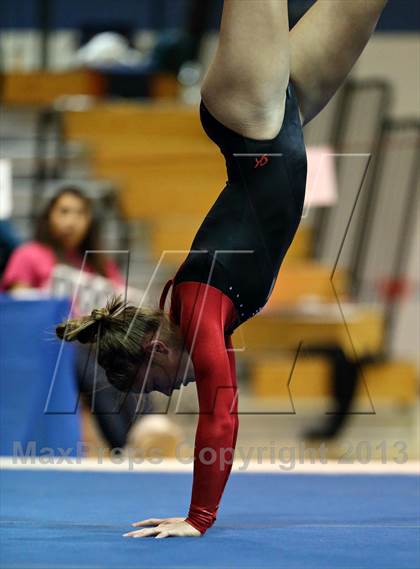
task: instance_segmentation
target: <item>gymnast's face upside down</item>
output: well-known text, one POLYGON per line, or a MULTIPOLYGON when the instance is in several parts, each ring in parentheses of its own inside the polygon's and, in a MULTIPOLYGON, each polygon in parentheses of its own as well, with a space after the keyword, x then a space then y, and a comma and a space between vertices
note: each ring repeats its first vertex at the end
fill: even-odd
POLYGON ((135 393, 148 393, 152 391, 157 391, 165 395, 170 396, 173 391, 194 380, 194 371, 192 363, 187 350, 182 350, 177 346, 161 340, 150 340, 143 346, 149 356, 140 364, 132 389, 135 393))
POLYGON ((90 316, 64 321, 56 327, 56 336, 66 341, 78 341, 84 344, 96 344, 98 363, 105 371, 109 382, 120 391, 127 392, 146 393, 157 391, 168 396, 176 389, 194 380, 194 370, 188 351, 184 349, 182 336, 179 328, 172 323, 164 311, 137 307, 128 305, 119 297, 113 297, 105 308, 93 310, 90 316))

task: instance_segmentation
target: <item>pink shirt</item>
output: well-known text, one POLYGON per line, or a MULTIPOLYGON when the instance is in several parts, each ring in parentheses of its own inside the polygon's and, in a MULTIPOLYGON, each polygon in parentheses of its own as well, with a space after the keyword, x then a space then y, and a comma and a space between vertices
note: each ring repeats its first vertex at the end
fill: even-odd
MULTIPOLYGON (((9 260, 4 273, 0 286, 3 291, 17 284, 21 284, 26 285, 31 288, 43 288, 48 286, 53 269, 57 262, 56 256, 51 248, 45 245, 35 241, 30 241, 16 248, 9 260)), ((106 277, 116 286, 123 286, 124 280, 116 264, 111 259, 105 260, 106 277)), ((76 268, 81 268, 82 258, 75 252, 68 252, 66 259, 67 263, 76 268)), ((86 262, 85 267, 85 271, 91 274, 96 273, 86 262)))

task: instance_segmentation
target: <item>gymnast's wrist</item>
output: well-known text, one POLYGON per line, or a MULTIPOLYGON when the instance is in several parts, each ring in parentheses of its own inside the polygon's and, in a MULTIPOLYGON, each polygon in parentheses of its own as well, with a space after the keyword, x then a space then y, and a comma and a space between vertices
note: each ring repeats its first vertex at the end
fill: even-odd
POLYGON ((201 507, 191 505, 188 514, 187 518, 184 520, 196 529, 203 535, 206 531, 208 529, 212 526, 216 519, 216 514, 201 507))
POLYGON ((205 535, 203 534, 205 533, 207 528, 203 528, 200 524, 198 524, 192 519, 188 516, 185 520, 185 522, 192 526, 195 529, 200 532, 201 535, 205 535))

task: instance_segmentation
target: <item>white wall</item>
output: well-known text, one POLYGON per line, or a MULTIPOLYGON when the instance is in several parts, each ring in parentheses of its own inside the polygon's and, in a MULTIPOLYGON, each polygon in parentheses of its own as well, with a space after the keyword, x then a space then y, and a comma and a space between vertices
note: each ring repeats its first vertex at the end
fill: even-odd
MULTIPOLYGON (((352 72, 352 76, 356 78, 372 78, 376 77, 389 80, 393 84, 394 94, 391 110, 392 118, 415 117, 420 118, 420 34, 405 34, 377 33, 372 38, 352 72)), ((420 296, 419 292, 420 280, 420 215, 418 207, 416 228, 410 239, 410 248, 407 276, 415 288, 410 299, 401 303, 399 309, 396 327, 394 331, 392 348, 395 355, 416 361, 420 371, 420 358, 419 354, 420 336, 420 296)))
POLYGON ((393 103, 391 115, 395 117, 414 116, 420 117, 420 34, 377 33, 371 39, 353 70, 352 75, 356 78, 370 78, 377 77, 387 79, 391 81, 395 90, 395 99, 393 103))

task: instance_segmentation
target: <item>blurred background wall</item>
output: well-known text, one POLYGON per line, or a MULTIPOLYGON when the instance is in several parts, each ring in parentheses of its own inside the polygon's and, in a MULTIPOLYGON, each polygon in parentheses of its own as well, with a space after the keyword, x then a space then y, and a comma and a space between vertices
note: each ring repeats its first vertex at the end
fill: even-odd
MULTIPOLYGON (((352 75, 360 80, 375 77, 385 78, 393 84, 393 95, 389 112, 394 118, 401 118, 409 116, 420 118, 420 43, 419 28, 420 16, 418 3, 404 2, 398 3, 394 2, 391 10, 386 11, 380 26, 381 33, 376 33, 367 46, 359 61, 354 68, 352 75), (405 10, 405 18, 400 18, 405 10)), ((420 313, 420 299, 418 294, 412 297, 402 308, 395 330, 393 348, 395 354, 411 357, 417 361, 418 369, 420 369, 420 358, 417 340, 420 336, 420 325, 418 317, 420 313)), ((414 282, 419 282, 420 270, 420 245, 419 220, 418 216, 409 246, 408 276, 414 282)))

